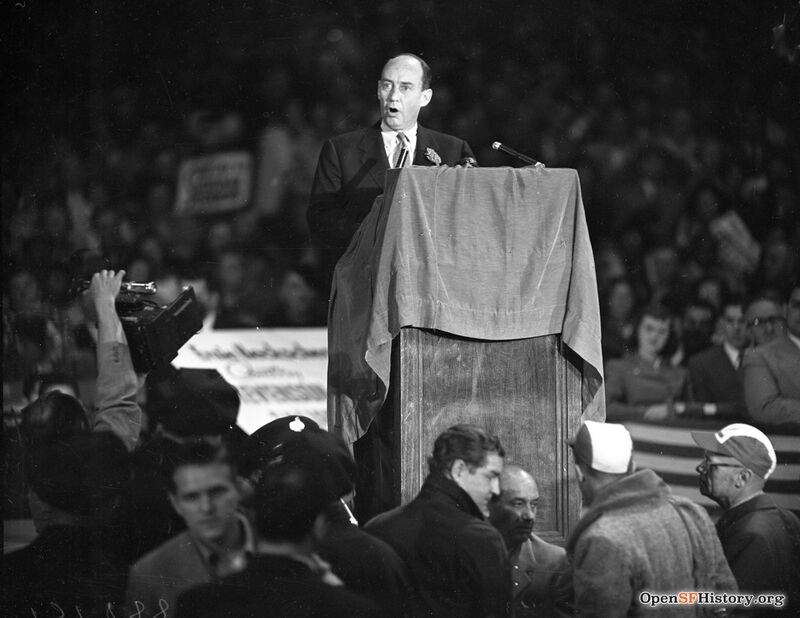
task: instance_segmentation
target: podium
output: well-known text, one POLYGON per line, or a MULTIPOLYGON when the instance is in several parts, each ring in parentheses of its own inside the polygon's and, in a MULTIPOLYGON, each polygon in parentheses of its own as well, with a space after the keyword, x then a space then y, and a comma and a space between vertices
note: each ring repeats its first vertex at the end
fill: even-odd
POLYGON ((542 538, 562 543, 579 517, 580 501, 567 442, 577 431, 582 419, 604 420, 599 308, 593 259, 576 170, 537 168, 467 168, 438 166, 388 170, 384 194, 378 197, 335 269, 329 309, 328 425, 353 445, 378 415, 393 425, 394 503, 405 503, 416 495, 427 472, 427 458, 437 435, 453 423, 472 422, 499 436, 509 463, 517 463, 535 475, 541 496, 536 528, 542 538))

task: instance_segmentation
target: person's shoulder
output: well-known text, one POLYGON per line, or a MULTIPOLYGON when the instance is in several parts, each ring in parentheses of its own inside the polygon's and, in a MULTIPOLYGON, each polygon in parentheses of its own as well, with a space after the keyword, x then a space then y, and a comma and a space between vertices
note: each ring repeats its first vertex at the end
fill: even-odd
POLYGON ((398 522, 402 522, 405 518, 405 512, 406 508, 403 506, 399 506, 387 511, 376 515, 364 524, 363 529, 370 534, 377 530, 381 530, 398 522))
POLYGON ((543 562, 560 561, 566 557, 566 551, 563 547, 547 542, 536 535, 532 534, 529 542, 532 546, 534 555, 539 562, 543 562))
POLYGON ((364 127, 351 131, 332 136, 326 140, 337 146, 361 142, 365 137, 370 137, 381 134, 376 124, 371 126, 364 127))
POLYGON ((427 133, 427 137, 441 143, 447 143, 460 144, 465 143, 466 140, 456 136, 424 127, 420 124, 418 131, 424 134, 427 133))
POLYGON ((196 549, 194 543, 188 531, 183 531, 151 550, 134 563, 131 567, 131 571, 137 573, 145 573, 164 570, 166 564, 175 562, 183 564, 185 562, 184 557, 188 554, 196 554, 196 549))
POLYGON ((704 367, 720 359, 725 353, 721 345, 715 344, 691 356, 688 360, 687 365, 690 369, 694 369, 704 367))

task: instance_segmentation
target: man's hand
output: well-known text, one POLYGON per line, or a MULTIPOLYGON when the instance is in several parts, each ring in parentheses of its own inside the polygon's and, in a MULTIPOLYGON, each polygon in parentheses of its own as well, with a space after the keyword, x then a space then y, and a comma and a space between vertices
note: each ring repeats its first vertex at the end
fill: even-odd
POLYGON ((98 311, 108 307, 109 303, 113 305, 120 291, 122 280, 125 274, 124 270, 117 271, 109 270, 101 270, 93 275, 88 291, 98 311))
POLYGON ((98 323, 98 343, 114 342, 119 343, 127 343, 123 332, 122 325, 116 312, 115 301, 120 291, 122 280, 126 271, 101 270, 93 275, 88 292, 93 300, 97 315, 98 323))

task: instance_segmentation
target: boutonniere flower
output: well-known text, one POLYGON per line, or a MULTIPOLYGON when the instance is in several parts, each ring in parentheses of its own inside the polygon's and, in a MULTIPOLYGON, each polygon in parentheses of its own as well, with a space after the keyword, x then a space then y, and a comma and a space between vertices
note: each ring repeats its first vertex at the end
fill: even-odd
POLYGON ((436 151, 429 147, 425 150, 425 155, 427 159, 437 166, 442 164, 441 158, 436 151))

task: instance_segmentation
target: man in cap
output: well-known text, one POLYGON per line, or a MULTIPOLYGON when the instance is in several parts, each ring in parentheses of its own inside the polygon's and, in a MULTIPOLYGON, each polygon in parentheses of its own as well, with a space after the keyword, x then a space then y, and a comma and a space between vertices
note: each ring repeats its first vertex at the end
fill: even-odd
POLYGON ((549 616, 572 614, 572 592, 570 578, 565 576, 568 571, 566 553, 563 548, 546 542, 533 533, 539 500, 539 489, 533 477, 519 466, 506 464, 500 478, 500 493, 489 504, 491 522, 503 536, 511 560, 513 584, 513 599, 512 614, 517 618, 531 617, 545 614, 549 616))
POLYGON ((585 421, 571 444, 578 481, 584 504, 584 513, 568 540, 567 551, 572 563, 576 614, 583 616, 620 616, 646 609, 647 593, 673 593, 680 590, 727 591, 736 590, 736 585, 707 512, 694 503, 673 494, 667 484, 650 469, 635 470, 632 455, 632 438, 623 425, 585 421))
POLYGON ((226 577, 218 584, 206 584, 183 593, 178 600, 178 616, 193 618, 228 616, 233 618, 266 615, 304 617, 385 616, 379 605, 345 588, 342 581, 318 555, 317 550, 327 527, 326 508, 340 497, 342 471, 340 465, 338 437, 321 430, 307 429, 299 418, 288 422, 288 431, 278 429, 279 442, 266 445, 258 474, 250 477, 255 480, 252 504, 257 535, 256 551, 245 570, 226 577))
POLYGON ((773 338, 746 353, 743 360, 744 390, 749 415, 753 422, 760 425, 768 425, 791 429, 800 430, 800 282, 793 286, 787 303, 785 316, 786 331, 776 331, 773 338))
POLYGON ((316 552, 330 564, 332 572, 341 579, 350 590, 368 597, 384 607, 385 615, 402 615, 408 594, 409 582, 405 565, 393 549, 385 542, 363 531, 350 511, 355 463, 342 438, 320 428, 316 422, 304 416, 287 416, 267 423, 251 435, 244 444, 240 466, 245 485, 254 491, 265 465, 279 452, 285 457, 317 455, 323 459, 334 498, 325 508, 326 532, 316 545, 316 552))
POLYGON ((429 462, 430 471, 419 493, 410 503, 381 514, 367 523, 366 530, 389 543, 407 564, 420 606, 411 615, 463 618, 473 617, 506 616, 509 610, 511 578, 506 548, 501 535, 486 519, 489 514, 489 502, 499 491, 498 481, 503 465, 504 451, 497 436, 491 436, 476 426, 464 424, 450 427, 436 438, 429 462))
POLYGON ((778 507, 773 499, 763 491, 765 482, 775 470, 777 462, 773 445, 765 434, 751 425, 736 423, 727 426, 716 432, 692 432, 693 439, 704 451, 704 459, 697 468, 700 478, 700 492, 720 504, 725 510, 716 525, 725 555, 741 589, 747 592, 777 592, 787 595, 786 615, 796 615, 800 608, 800 520, 791 512, 778 507))

